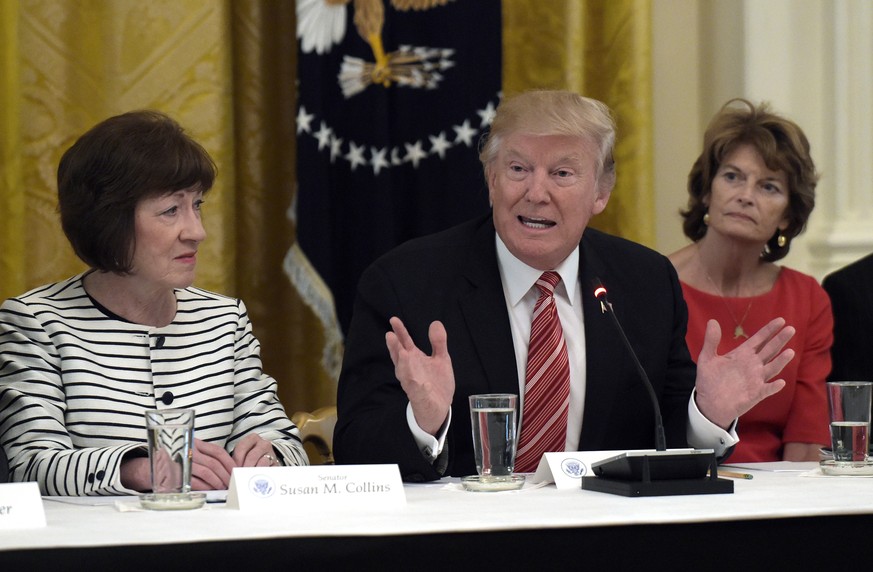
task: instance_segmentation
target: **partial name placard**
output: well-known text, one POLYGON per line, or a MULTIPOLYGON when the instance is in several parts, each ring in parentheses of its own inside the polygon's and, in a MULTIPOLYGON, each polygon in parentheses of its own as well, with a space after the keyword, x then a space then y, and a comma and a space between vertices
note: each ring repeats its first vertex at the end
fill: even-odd
POLYGON ((0 484, 0 530, 46 527, 44 507, 37 482, 23 482, 21 483, 8 483, 0 484))
MULTIPOLYGON (((580 478, 595 476, 590 466, 596 462, 629 452, 645 452, 654 450, 612 450, 610 451, 584 451, 550 452, 544 453, 532 478, 527 481, 533 484, 542 483, 554 483, 558 489, 579 489, 581 485, 580 478)), ((674 449, 678 452, 689 451, 693 449, 674 449)))
POLYGON ((249 467, 233 469, 227 500, 227 507, 241 510, 269 512, 286 511, 308 508, 347 510, 391 510, 405 507, 406 500, 398 465, 331 465, 288 467, 249 467))

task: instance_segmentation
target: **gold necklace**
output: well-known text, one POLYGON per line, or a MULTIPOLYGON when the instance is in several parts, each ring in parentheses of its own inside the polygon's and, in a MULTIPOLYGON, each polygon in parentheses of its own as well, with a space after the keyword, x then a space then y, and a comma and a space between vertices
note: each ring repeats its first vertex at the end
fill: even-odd
POLYGON ((735 325, 734 334, 734 339, 745 338, 749 337, 744 330, 743 325, 749 313, 754 300, 752 299, 749 303, 741 320, 737 320, 733 311, 721 289, 712 278, 702 263, 698 247, 697 254, 698 264, 703 271, 706 277, 716 290, 735 325))

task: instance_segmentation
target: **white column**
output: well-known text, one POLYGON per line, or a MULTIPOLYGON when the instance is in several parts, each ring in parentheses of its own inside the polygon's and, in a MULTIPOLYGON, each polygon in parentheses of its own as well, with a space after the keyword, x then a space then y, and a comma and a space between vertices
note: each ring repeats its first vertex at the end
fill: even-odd
POLYGON ((744 0, 745 92, 750 99, 771 101, 776 111, 784 113, 800 124, 811 141, 813 157, 822 176, 817 189, 817 202, 805 234, 795 241, 785 264, 821 278, 828 272, 873 251, 873 3, 866 0, 744 0))
POLYGON ((838 0, 827 3, 833 7, 833 58, 831 64, 833 70, 832 97, 827 126, 831 130, 833 145, 831 170, 826 189, 821 198, 824 223, 811 235, 810 248, 817 273, 822 275, 873 251, 873 4, 868 0, 838 0))

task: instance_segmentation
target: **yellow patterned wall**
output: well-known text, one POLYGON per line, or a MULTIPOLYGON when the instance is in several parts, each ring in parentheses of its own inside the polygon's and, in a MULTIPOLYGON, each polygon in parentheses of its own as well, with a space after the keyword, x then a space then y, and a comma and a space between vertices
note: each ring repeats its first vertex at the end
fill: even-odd
MULTIPOLYGON (((81 133, 108 116, 135 109, 150 108, 168 112, 208 149, 220 167, 220 176, 208 203, 206 226, 209 237, 202 250, 202 262, 198 268, 198 285, 224 292, 233 288, 234 247, 232 242, 234 218, 230 212, 234 174, 231 106, 229 21, 226 3, 185 0, 162 2, 128 0, 18 1, 17 32, 8 35, 17 37, 17 77, 5 73, 3 90, 17 103, 19 122, 16 129, 9 129, 10 146, 16 150, 21 166, 6 192, 24 197, 23 237, 27 252, 3 252, 4 267, 15 268, 27 287, 64 278, 84 268, 73 255, 58 225, 55 176, 59 157, 81 133)), ((5 278, 1 285, 3 297, 19 293, 8 288, 5 278)), ((10 24, 4 17, 4 30, 10 24)))

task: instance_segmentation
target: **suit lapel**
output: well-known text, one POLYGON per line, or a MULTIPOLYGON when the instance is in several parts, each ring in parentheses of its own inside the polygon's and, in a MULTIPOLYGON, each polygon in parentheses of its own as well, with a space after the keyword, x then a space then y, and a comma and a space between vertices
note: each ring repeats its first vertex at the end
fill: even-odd
POLYGON ((581 243, 580 260, 580 283, 584 321, 586 353, 586 384, 583 423, 579 446, 582 450, 594 448, 601 448, 599 444, 607 441, 606 434, 620 429, 610 419, 617 397, 615 385, 611 382, 617 369, 615 364, 624 357, 617 351, 624 351, 623 343, 617 333, 609 315, 602 312, 600 303, 594 296, 593 280, 599 279, 608 290, 610 286, 610 276, 607 266, 601 257, 605 253, 598 253, 592 246, 590 240, 586 240, 587 230, 581 243))
POLYGON ((498 267, 493 223, 489 215, 488 221, 477 229, 472 241, 470 254, 465 263, 464 275, 468 281, 469 289, 459 300, 461 312, 471 339, 474 350, 486 378, 489 392, 512 393, 517 394, 519 390, 517 369, 508 314, 498 267))

